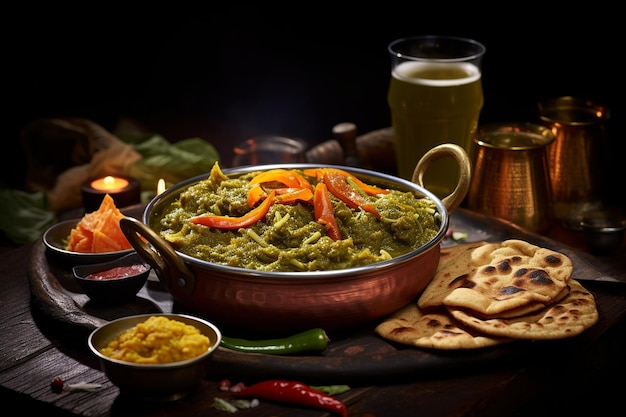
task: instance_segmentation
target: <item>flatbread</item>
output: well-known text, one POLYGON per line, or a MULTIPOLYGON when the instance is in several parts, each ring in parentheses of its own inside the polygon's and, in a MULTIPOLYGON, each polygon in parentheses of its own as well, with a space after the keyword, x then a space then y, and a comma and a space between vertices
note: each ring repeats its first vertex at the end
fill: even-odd
POLYGON ((388 340, 407 345, 423 348, 446 350, 478 349, 510 342, 514 339, 489 336, 469 328, 460 327, 444 309, 441 313, 432 313, 424 314, 415 303, 411 303, 389 317, 378 325, 374 330, 378 335, 388 340))
POLYGON ((448 293, 458 284, 450 280, 448 274, 448 267, 459 263, 468 264, 471 260, 471 252, 478 247, 489 244, 484 241, 476 242, 466 243, 440 249, 440 258, 438 266, 434 276, 423 292, 418 301, 418 306, 422 309, 427 310, 433 308, 436 310, 443 306, 443 300, 448 293))
POLYGON ((519 339, 529 339, 536 340, 555 339, 571 337, 578 335, 595 324, 600 319, 594 296, 577 281, 571 278, 568 285, 569 293, 559 302, 534 314, 509 319, 497 318, 486 319, 480 318, 465 310, 453 307, 446 307, 452 317, 466 327, 493 337, 507 337, 519 339))
MULTIPOLYGON (((540 310, 549 306, 552 304, 562 300, 569 292, 569 288, 566 286, 554 299, 551 303, 530 302, 530 303, 508 310, 500 312, 496 317, 503 318, 513 318, 535 313, 540 310)), ((478 317, 487 318, 493 318, 493 316, 486 315, 476 311, 471 312, 478 317)))
POLYGON ((435 276, 418 300, 418 307, 426 310, 443 306, 470 310, 483 317, 512 317, 528 314, 546 307, 556 302, 566 294, 568 282, 573 271, 573 264, 566 255, 546 248, 542 248, 525 241, 513 239, 494 243, 486 243, 473 247, 469 245, 459 251, 454 260, 443 264, 436 272, 435 276))
POLYGON ((435 276, 416 302, 411 303, 387 318, 374 329, 380 337, 402 344, 429 349, 453 350, 483 348, 510 342, 519 339, 534 340, 566 338, 578 335, 598 322, 599 315, 593 295, 578 282, 572 278, 573 264, 566 255, 519 240, 509 240, 497 243, 475 242, 441 249, 441 258, 435 276))
POLYGON ((478 241, 474 242, 460 244, 453 246, 442 248, 440 250, 440 258, 437 270, 437 272, 452 263, 456 261, 466 253, 470 252, 478 247, 489 244, 485 241, 478 241))

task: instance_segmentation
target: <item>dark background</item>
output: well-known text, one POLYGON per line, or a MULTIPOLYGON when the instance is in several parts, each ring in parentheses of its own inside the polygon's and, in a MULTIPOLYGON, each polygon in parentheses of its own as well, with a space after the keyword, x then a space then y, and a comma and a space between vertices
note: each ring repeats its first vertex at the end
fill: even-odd
MULTIPOLYGON (((471 37, 484 43, 488 49, 483 61, 483 82, 485 102, 480 122, 537 121, 535 105, 538 100, 568 95, 596 100, 611 107, 611 120, 606 124, 610 150, 605 159, 620 193, 624 193, 624 133, 623 72, 620 68, 623 35, 613 23, 618 12, 605 6, 596 10, 568 8, 569 18, 543 10, 455 9, 450 5, 424 10, 399 10, 399 6, 386 3, 352 9, 334 7, 330 6, 299 4, 297 8, 246 6, 193 9, 173 6, 140 10, 101 8, 62 10, 58 8, 27 10, 8 18, 14 27, 6 44, 5 108, 9 107, 4 141, 11 152, 3 152, 5 160, 20 161, 19 130, 38 117, 86 117, 112 131, 121 117, 137 118, 156 129, 166 121, 169 126, 181 125, 180 134, 188 136, 190 124, 202 125, 203 121, 250 127, 256 131, 299 137, 313 143, 331 138, 332 125, 348 120, 357 124, 360 134, 391 125, 386 97, 390 66, 386 45, 395 38, 419 34, 445 34, 471 37)), ((19 182, 19 172, 7 169, 4 162, 2 174, 5 181, 19 182)), ((177 140, 176 133, 168 131, 168 139, 177 140)))

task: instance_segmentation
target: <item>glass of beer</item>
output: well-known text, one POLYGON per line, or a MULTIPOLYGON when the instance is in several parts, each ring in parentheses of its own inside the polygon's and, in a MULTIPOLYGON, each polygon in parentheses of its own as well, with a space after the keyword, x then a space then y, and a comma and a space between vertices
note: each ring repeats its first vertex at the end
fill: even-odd
MULTIPOLYGON (((486 50, 484 45, 474 40, 459 37, 426 35, 399 39, 389 43, 388 50, 391 56, 391 79, 387 98, 391 113, 398 176, 412 181, 414 169, 421 157, 432 148, 443 143, 454 143, 463 147, 471 158, 473 157, 473 136, 478 126, 479 116, 483 106, 483 94, 481 78, 481 62, 486 50)), ((450 194, 457 183, 458 167, 452 159, 445 158, 432 162, 424 176, 424 186, 442 199, 450 194)))

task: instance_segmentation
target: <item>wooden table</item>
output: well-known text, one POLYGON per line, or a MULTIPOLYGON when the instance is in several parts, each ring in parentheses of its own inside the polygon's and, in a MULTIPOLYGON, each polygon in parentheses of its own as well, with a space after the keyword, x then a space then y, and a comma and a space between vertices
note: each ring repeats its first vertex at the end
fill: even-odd
MULTIPOLYGON (((353 380, 351 391, 339 397, 349 406, 349 416, 373 417, 418 415, 423 416, 504 416, 547 415, 552 412, 580 414, 584 409, 599 415, 621 407, 621 398, 626 392, 620 381, 626 369, 626 272, 624 267, 626 244, 611 256, 597 257, 584 253, 584 243, 578 234, 556 228, 551 234, 562 241, 546 241, 559 245, 568 240, 579 250, 579 254, 598 271, 623 282, 619 283, 601 282, 584 284, 602 302, 599 306, 601 321, 582 335, 571 339, 532 343, 528 354, 495 363, 483 362, 466 369, 441 369, 434 373, 409 372, 391 379, 371 375, 363 385, 353 380)), ((229 415, 212 407, 214 397, 225 397, 217 386, 218 380, 229 375, 208 375, 196 392, 174 403, 142 404, 125 397, 102 373, 96 360, 87 350, 85 334, 67 325, 67 318, 50 316, 42 313, 31 301, 28 273, 28 264, 35 245, 28 245, 0 253, 0 398, 11 413, 38 413, 42 416, 182 416, 229 415), (103 388, 95 392, 53 393, 49 382, 57 375, 69 383, 84 381, 103 384, 103 388)), ((237 416, 328 416, 322 411, 264 402, 258 408, 238 411, 237 416)), ((255 376, 270 379, 272 374, 255 376)))

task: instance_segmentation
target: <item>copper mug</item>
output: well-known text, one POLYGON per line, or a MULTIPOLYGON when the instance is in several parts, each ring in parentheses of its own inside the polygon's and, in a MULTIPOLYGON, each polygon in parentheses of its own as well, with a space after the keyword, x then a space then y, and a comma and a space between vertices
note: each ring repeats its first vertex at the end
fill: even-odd
POLYGON ((556 139, 547 148, 555 217, 565 226, 572 229, 581 229, 580 224, 585 211, 600 208, 602 199, 602 188, 605 183, 605 173, 602 159, 606 151, 605 122, 609 116, 607 107, 589 100, 567 96, 540 102, 538 106, 539 118, 542 124, 550 128, 556 139))
POLYGON ((553 221, 551 188, 546 148, 555 138, 552 132, 546 127, 530 123, 513 123, 511 124, 492 124, 480 126, 474 137, 476 152, 474 160, 474 170, 468 195, 468 208, 472 210, 504 219, 535 233, 545 233, 550 227, 553 221))

